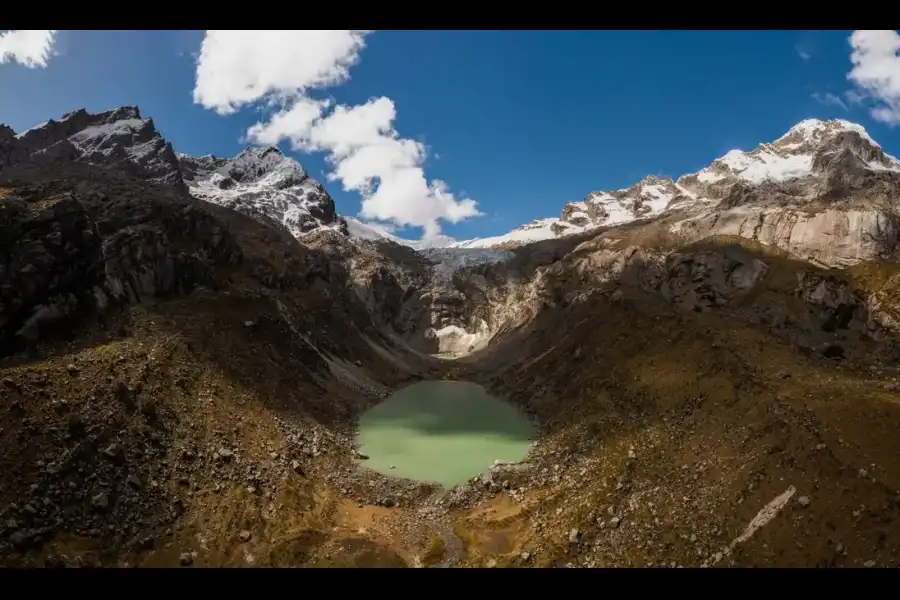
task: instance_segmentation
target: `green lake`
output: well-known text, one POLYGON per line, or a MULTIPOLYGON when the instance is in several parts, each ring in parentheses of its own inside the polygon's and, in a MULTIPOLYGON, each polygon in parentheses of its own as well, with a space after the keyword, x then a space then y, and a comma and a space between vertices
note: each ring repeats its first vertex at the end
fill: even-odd
POLYGON ((513 406, 490 395, 479 385, 467 382, 439 380, 418 382, 396 392, 383 402, 362 414, 360 418, 358 440, 360 452, 370 458, 359 462, 364 466, 386 475, 426 482, 435 482, 449 489, 489 469, 496 460, 515 462, 524 459, 536 434, 528 419, 513 406))

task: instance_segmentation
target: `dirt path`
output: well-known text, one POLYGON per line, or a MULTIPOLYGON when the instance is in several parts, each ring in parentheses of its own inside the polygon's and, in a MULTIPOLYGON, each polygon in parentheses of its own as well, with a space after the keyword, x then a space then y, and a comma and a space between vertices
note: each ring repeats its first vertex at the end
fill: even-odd
POLYGON ((444 560, 432 568, 450 568, 460 563, 464 556, 465 550, 463 541, 457 536, 454 530, 454 523, 450 512, 438 504, 446 494, 446 490, 438 489, 425 503, 438 509, 429 512, 422 511, 423 516, 442 538, 444 547, 444 560))

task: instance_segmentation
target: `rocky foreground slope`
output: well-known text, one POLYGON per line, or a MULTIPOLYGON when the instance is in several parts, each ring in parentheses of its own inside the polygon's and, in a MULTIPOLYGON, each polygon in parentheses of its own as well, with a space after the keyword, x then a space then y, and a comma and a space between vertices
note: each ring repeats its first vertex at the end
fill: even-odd
POLYGON ((773 238, 717 226, 761 214, 802 215, 891 214, 895 164, 860 132, 839 123, 805 127, 741 160, 723 160, 691 179, 647 181, 637 192, 612 197, 638 218, 612 226, 597 207, 586 218, 607 220, 597 229, 499 250, 441 249, 420 252, 393 242, 349 238, 317 185, 278 152, 250 149, 232 160, 178 156, 136 108, 94 115, 79 111, 23 134, 0 131, 0 563, 39 566, 432 566, 897 566, 900 560, 899 346, 900 272, 889 236, 873 242, 851 227, 839 242, 800 231, 773 238), (407 382, 432 378, 474 379, 516 404, 532 418, 542 435, 524 464, 495 467, 455 490, 387 478, 360 468, 352 440, 357 415, 407 382), (778 161, 788 161, 795 179, 748 181, 752 169, 778 161), (459 360, 438 360, 434 352, 457 353, 459 360), (660 208, 662 193, 679 193, 660 208))

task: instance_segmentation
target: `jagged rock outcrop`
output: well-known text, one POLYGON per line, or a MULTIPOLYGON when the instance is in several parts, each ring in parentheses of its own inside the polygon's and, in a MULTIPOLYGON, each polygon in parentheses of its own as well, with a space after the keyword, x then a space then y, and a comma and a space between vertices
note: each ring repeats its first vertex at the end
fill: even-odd
POLYGON ((666 258, 666 269, 657 291, 666 299, 676 304, 698 311, 726 305, 741 295, 753 289, 767 273, 768 267, 763 261, 753 256, 738 246, 726 246, 720 250, 700 253, 675 253, 666 258))
POLYGON ((297 161, 285 156, 275 147, 262 148, 252 147, 245 149, 232 159, 217 158, 211 155, 197 158, 179 154, 179 164, 185 181, 194 197, 226 207, 259 219, 267 219, 284 226, 296 238, 322 228, 332 228, 348 236, 347 222, 337 215, 334 201, 321 185, 313 179, 297 161))
POLYGON ((849 285, 846 281, 834 276, 806 271, 798 275, 796 295, 810 306, 819 310, 823 323, 822 328, 826 331, 833 331, 843 329, 864 333, 876 338, 884 338, 886 333, 900 331, 900 323, 888 306, 884 306, 879 293, 865 294, 849 285))
MULTIPOLYGON (((51 120, 15 136, 10 129, 0 133, 0 170, 13 168, 19 172, 34 168, 75 162, 116 169, 153 182, 181 188, 183 184, 177 158, 171 146, 156 130, 152 120, 142 118, 138 107, 123 107, 98 114, 91 114, 82 109, 68 113, 57 121, 51 120)), ((7 178, 14 176, 6 173, 7 178)))

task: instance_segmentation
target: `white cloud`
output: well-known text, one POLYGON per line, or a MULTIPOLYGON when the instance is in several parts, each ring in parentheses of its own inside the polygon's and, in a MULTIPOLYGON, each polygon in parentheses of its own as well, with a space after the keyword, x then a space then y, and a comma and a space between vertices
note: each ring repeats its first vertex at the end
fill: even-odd
POLYGON ((427 181, 423 168, 428 151, 422 143, 400 136, 394 127, 396 108, 391 98, 379 97, 357 106, 332 106, 330 102, 309 97, 309 91, 340 84, 349 79, 349 68, 357 62, 367 31, 226 31, 207 31, 198 60, 194 98, 196 102, 221 114, 229 114, 248 104, 267 106, 274 112, 248 129, 246 139, 257 144, 275 144, 287 139, 295 150, 306 152, 325 152, 331 168, 327 179, 340 182, 345 190, 359 192, 362 197, 361 217, 401 227, 410 226, 422 227, 426 238, 440 234, 439 221, 457 222, 480 214, 474 201, 467 198, 456 198, 441 180, 427 181))
POLYGON ((828 106, 838 106, 844 110, 848 110, 846 103, 838 96, 829 92, 823 93, 816 92, 811 95, 813 99, 822 104, 828 106))
POLYGON ((267 122, 258 122, 249 128, 247 134, 247 140, 264 145, 275 145, 284 139, 290 139, 295 149, 308 151, 312 149, 305 142, 308 138, 315 122, 321 118, 323 111, 331 104, 327 101, 320 101, 304 97, 300 97, 295 100, 291 106, 272 115, 267 122))
POLYGON ((288 99, 301 94, 311 88, 320 88, 343 83, 349 76, 349 68, 356 63, 367 32, 359 30, 207 30, 199 54, 194 92, 194 101, 221 114, 231 114, 244 105, 272 96, 288 99))
POLYGON ((795 45, 795 50, 800 58, 804 61, 808 61, 812 58, 812 54, 804 49, 799 45, 795 45))
POLYGON ((8 30, 0 34, 0 64, 11 62, 17 62, 23 66, 31 68, 46 67, 50 58, 56 33, 56 30, 8 30))
POLYGON ((870 113, 873 118, 892 126, 900 123, 900 55, 900 36, 895 30, 859 30, 853 32, 849 40, 852 50, 850 58, 853 66, 847 78, 854 83, 862 94, 876 102, 876 106, 871 109, 870 113))

